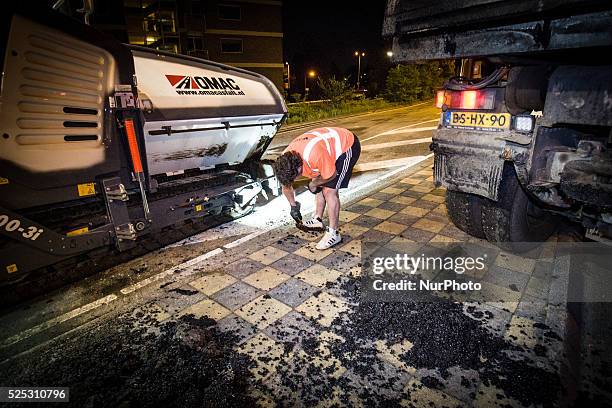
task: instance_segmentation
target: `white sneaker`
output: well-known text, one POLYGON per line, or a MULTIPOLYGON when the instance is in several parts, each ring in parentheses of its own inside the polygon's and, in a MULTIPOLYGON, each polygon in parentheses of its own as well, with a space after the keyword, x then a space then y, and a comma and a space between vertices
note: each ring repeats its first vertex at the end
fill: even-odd
POLYGON ((314 217, 313 218, 304 222, 303 225, 309 228, 318 228, 323 229, 324 227, 324 225, 321 219, 314 217))
POLYGON ((340 234, 336 231, 327 228, 326 232, 320 241, 317 243, 316 248, 320 250, 324 250, 329 248, 341 242, 342 239, 340 234))

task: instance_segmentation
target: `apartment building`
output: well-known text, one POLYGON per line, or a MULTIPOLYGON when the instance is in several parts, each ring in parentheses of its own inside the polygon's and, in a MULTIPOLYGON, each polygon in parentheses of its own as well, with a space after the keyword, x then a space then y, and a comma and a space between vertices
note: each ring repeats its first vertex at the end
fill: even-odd
POLYGON ((224 63, 261 73, 273 81, 276 86, 282 89, 284 68, 283 59, 282 1, 277 0, 100 0, 94 2, 94 9, 90 21, 93 26, 114 36, 122 41, 166 51, 194 56, 224 63))

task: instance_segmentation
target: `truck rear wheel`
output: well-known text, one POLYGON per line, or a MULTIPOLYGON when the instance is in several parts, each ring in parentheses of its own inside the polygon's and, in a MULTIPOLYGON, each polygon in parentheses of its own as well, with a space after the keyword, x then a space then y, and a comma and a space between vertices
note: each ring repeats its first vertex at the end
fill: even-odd
POLYGON ((455 226, 468 234, 477 238, 486 238, 483 231, 481 210, 484 199, 476 195, 450 190, 446 190, 446 205, 449 217, 455 226))
POLYGON ((503 249, 513 252, 524 252, 534 248, 541 242, 549 238, 555 230, 554 217, 539 207, 524 191, 511 167, 506 167, 500 186, 497 203, 488 199, 482 208, 482 226, 487 240, 496 244, 503 249))

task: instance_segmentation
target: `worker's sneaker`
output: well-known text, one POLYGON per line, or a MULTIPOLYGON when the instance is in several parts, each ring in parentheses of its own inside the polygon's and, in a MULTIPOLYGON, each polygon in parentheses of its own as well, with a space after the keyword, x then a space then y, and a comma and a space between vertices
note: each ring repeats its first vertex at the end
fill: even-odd
POLYGON ((342 239, 340 234, 335 230, 328 227, 326 232, 320 241, 317 243, 316 248, 320 250, 324 250, 329 248, 341 242, 342 239))
POLYGON ((313 219, 308 220, 303 223, 307 228, 316 229, 324 229, 324 225, 321 218, 315 217, 311 218, 313 219))

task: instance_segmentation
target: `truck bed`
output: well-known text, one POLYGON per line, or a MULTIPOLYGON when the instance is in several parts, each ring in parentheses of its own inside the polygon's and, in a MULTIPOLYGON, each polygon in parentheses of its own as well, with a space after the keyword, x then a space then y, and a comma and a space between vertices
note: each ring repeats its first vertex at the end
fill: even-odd
POLYGON ((425 0, 388 0, 383 27, 383 36, 393 39, 394 60, 401 62, 450 58, 537 53, 588 47, 608 47, 612 45, 612 2, 599 0, 459 0, 433 3, 425 0))

